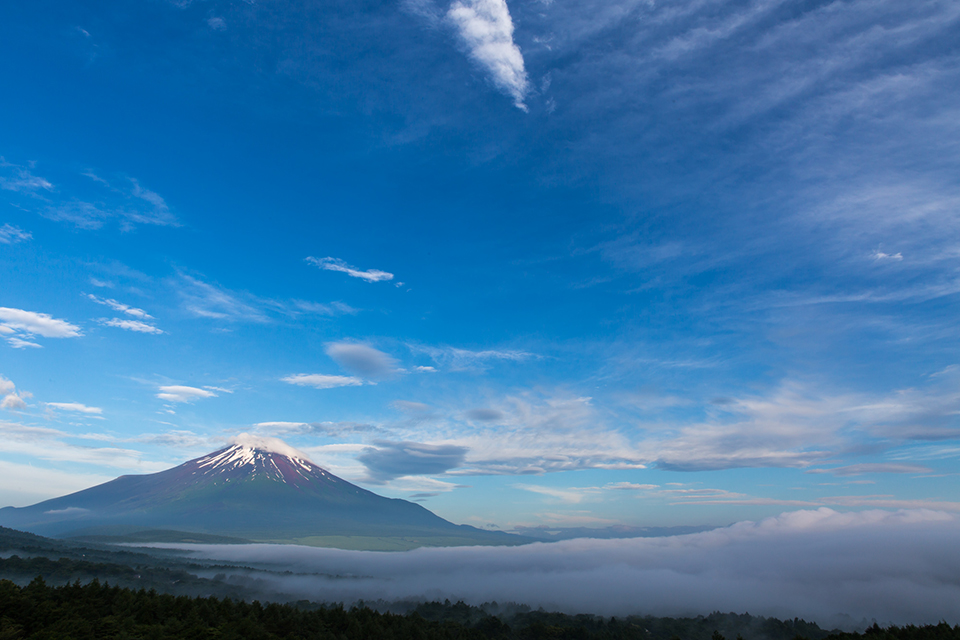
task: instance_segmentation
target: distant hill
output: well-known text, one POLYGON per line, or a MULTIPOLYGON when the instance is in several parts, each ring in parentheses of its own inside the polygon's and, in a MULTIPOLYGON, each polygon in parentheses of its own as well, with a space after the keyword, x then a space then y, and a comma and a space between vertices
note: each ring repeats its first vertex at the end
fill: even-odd
POLYGON ((514 545, 533 541, 525 537, 453 524, 412 502, 383 497, 352 484, 315 465, 301 453, 279 441, 248 438, 233 445, 157 474, 123 476, 98 486, 23 508, 0 508, 0 525, 49 536, 77 537, 104 542, 243 542, 248 541, 294 543, 357 549, 402 550, 423 546, 514 545))

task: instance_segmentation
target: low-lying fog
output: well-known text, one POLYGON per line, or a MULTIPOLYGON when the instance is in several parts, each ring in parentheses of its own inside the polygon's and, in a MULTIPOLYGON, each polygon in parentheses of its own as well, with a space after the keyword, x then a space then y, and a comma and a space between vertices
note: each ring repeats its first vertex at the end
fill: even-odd
POLYGON ((518 602, 553 610, 606 614, 697 615, 719 610, 788 618, 800 617, 827 625, 849 626, 864 619, 896 623, 960 623, 960 518, 954 514, 924 510, 839 513, 825 508, 814 511, 796 511, 758 522, 744 522, 713 531, 672 537, 603 540, 581 539, 513 547, 423 548, 407 552, 363 552, 285 545, 155 545, 187 549, 191 557, 252 564, 272 572, 257 572, 257 578, 277 582, 271 586, 302 599, 345 602, 406 599, 518 602), (271 571, 290 571, 297 575, 277 575, 271 571))

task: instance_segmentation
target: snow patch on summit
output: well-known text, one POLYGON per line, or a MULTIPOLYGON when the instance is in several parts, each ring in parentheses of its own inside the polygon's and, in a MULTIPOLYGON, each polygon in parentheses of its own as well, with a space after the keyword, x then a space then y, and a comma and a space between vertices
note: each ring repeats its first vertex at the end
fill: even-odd
POLYGON ((312 462, 305 454, 277 439, 253 436, 249 434, 241 434, 236 437, 231 445, 226 448, 190 462, 195 467, 192 476, 214 478, 214 483, 237 481, 247 477, 264 475, 274 480, 299 487, 309 485, 318 481, 326 483, 337 480, 312 462))
POLYGON ((248 433, 242 433, 231 439, 231 444, 238 445, 248 450, 259 450, 279 454, 294 459, 306 460, 312 462, 307 455, 279 439, 270 437, 255 436, 248 433))

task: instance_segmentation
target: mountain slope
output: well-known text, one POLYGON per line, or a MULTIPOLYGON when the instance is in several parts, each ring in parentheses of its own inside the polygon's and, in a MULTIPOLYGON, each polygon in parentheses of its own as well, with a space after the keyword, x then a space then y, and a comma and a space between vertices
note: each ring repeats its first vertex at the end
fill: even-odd
POLYGON ((417 504, 399 499, 385 498, 338 478, 309 461, 304 455, 278 441, 247 439, 218 451, 155 474, 124 476, 88 489, 26 507, 0 509, 0 525, 46 535, 66 536, 143 534, 143 530, 172 530, 237 537, 249 540, 291 542, 355 548, 403 548, 468 544, 518 544, 528 541, 521 537, 450 523, 417 504))

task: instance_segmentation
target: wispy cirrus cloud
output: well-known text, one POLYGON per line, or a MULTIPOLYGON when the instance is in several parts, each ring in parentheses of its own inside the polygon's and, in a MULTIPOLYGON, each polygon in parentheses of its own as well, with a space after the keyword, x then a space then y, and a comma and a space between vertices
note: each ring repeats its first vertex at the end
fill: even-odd
POLYGON ((88 170, 78 175, 68 172, 55 182, 34 174, 34 166, 10 163, 0 158, 0 188, 19 195, 19 206, 50 219, 67 222, 83 229, 98 229, 111 220, 117 222, 123 230, 130 230, 137 225, 180 226, 179 222, 164 199, 157 193, 145 187, 136 178, 124 177, 107 180, 88 170), (85 178, 90 181, 76 182, 85 178))
POLYGON ((40 210, 41 215, 50 219, 67 222, 84 229, 99 229, 110 219, 118 222, 122 230, 131 230, 138 224, 160 226, 180 226, 180 222, 170 209, 165 200, 155 192, 142 186, 139 181, 133 178, 116 180, 113 184, 102 179, 96 180, 97 186, 103 188, 96 199, 67 198, 53 202, 40 210))
POLYGON ((232 322, 243 322, 266 323, 300 318, 309 315, 334 317, 358 314, 359 310, 341 301, 322 303, 298 299, 288 300, 280 300, 262 297, 243 290, 232 290, 219 284, 206 281, 200 276, 189 275, 180 271, 175 278, 168 279, 167 283, 180 297, 183 309, 190 314, 197 317, 232 322))
MULTIPOLYGON (((421 353, 431 358, 435 363, 443 368, 455 371, 484 370, 494 362, 519 362, 540 358, 537 354, 517 349, 491 349, 473 350, 447 346, 429 346, 413 344, 407 344, 408 348, 415 353, 421 353)), ((432 369, 432 367, 421 367, 418 369, 432 369)))
POLYGON ((527 112, 525 98, 530 89, 522 53, 513 38, 514 27, 512 18, 505 0, 454 0, 446 14, 447 20, 456 28, 457 33, 469 56, 485 70, 494 85, 513 99, 515 107, 527 112))
POLYGON ((331 257, 320 258, 310 257, 306 257, 305 261, 323 270, 344 273, 351 277, 358 278, 367 282, 377 282, 393 280, 394 274, 377 269, 372 269, 362 270, 352 266, 340 259, 331 257))
POLYGON ((23 230, 18 227, 8 224, 4 224, 0 229, 0 244, 15 244, 29 240, 32 238, 32 234, 23 230))
POLYGON ((151 320, 153 317, 141 309, 124 304, 112 299, 101 298, 92 294, 84 294, 87 298, 96 303, 102 305, 140 320, 151 320))
POLYGON ((136 320, 114 318, 112 319, 100 319, 99 322, 105 326, 109 326, 139 333, 153 334, 158 335, 166 332, 153 325, 148 323, 136 320))
POLYGON ((181 298, 186 311, 198 317, 212 319, 231 321, 267 322, 269 318, 259 301, 248 295, 235 293, 217 285, 208 283, 186 274, 180 273, 178 279, 170 282, 181 298))
POLYGON ((0 189, 17 192, 35 192, 39 190, 48 191, 53 191, 53 186, 47 179, 34 175, 31 170, 32 166, 24 166, 15 164, 8 162, 0 155, 0 169, 3 173, 0 177, 0 189))

